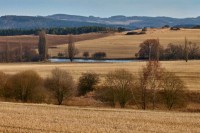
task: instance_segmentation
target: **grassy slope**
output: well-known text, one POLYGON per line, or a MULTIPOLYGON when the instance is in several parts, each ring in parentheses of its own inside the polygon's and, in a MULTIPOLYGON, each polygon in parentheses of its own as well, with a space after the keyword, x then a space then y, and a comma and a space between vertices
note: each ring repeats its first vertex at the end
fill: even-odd
MULTIPOLYGON (((80 52, 78 56, 76 57, 82 57, 82 53, 85 51, 89 51, 91 55, 95 52, 103 51, 107 53, 107 57, 110 58, 127 58, 134 57, 139 48, 139 44, 143 42, 144 40, 153 38, 155 39, 159 38, 160 40, 161 45, 166 46, 170 43, 183 44, 184 42, 184 38, 187 37, 189 41, 196 42, 194 43, 200 44, 200 29, 183 29, 179 31, 172 31, 168 29, 149 29, 145 35, 134 35, 126 36, 125 33, 105 34, 90 33, 90 34, 77 35, 75 40, 78 41, 76 45, 80 52)), ((0 37, 0 44, 5 44, 7 41, 14 46, 13 44, 18 44, 20 40, 20 42, 25 45, 29 45, 37 47, 38 40, 38 36, 33 36, 29 35, 31 36, 18 36, 0 37)), ((52 46, 59 45, 57 49, 49 49, 49 55, 54 56, 58 54, 60 52, 64 52, 67 46, 65 43, 67 42, 67 36, 65 35, 60 36, 54 35, 49 35, 48 38, 49 45, 52 46)))
POLYGON ((82 56, 82 52, 85 51, 89 51, 92 55, 92 53, 100 51, 104 51, 106 52, 108 57, 111 58, 127 58, 134 57, 136 52, 138 52, 139 48, 139 44, 143 42, 144 40, 149 39, 155 39, 159 38, 161 45, 165 46, 165 47, 170 43, 180 44, 184 44, 184 40, 185 36, 187 37, 189 41, 196 42, 194 43, 200 44, 200 30, 198 29, 199 30, 193 29, 195 30, 189 29, 183 29, 179 31, 172 31, 168 29, 151 29, 144 35, 123 35, 126 33, 117 34, 104 38, 99 38, 99 39, 83 41, 76 43, 76 45, 80 51, 80 54, 77 56, 82 56))
POLYGON ((136 132, 180 132, 184 133, 193 132, 200 132, 200 113, 180 113, 172 112, 143 111, 131 110, 111 109, 107 109, 70 107, 47 105, 22 104, 8 103, 0 103, 0 132, 108 132, 112 133, 123 132, 131 132, 129 133, 136 132))
MULTIPOLYGON (((30 63, 25 63, 19 64, 21 63, 15 64, 0 64, 0 70, 9 74, 14 74, 14 73, 26 70, 34 70, 38 72, 42 77, 46 77, 50 74, 51 70, 57 67, 66 70, 70 72, 76 80, 78 79, 80 75, 84 72, 91 71, 95 72, 99 74, 103 77, 107 72, 120 68, 123 68, 131 71, 133 74, 138 75, 138 71, 139 73, 141 71, 143 66, 145 66, 145 62, 134 62, 132 63, 63 63, 59 64, 53 63, 43 63, 45 64, 39 63, 34 63, 36 64, 30 63)), ((164 67, 169 71, 174 72, 186 83, 187 87, 191 90, 196 90, 200 91, 200 61, 190 61, 187 63, 184 61, 163 61, 165 62, 161 62, 163 67, 164 67)))

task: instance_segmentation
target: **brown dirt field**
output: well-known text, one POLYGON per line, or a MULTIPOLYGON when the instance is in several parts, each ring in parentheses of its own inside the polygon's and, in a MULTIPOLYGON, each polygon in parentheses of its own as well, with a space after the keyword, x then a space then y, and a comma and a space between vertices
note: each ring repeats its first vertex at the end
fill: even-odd
POLYGON ((161 132, 165 133, 172 132, 179 132, 183 133, 196 132, 196 133, 200 132, 200 113, 184 113, 172 112, 150 111, 129 110, 125 109, 115 109, 93 108, 87 108, 71 107, 50 105, 40 104, 42 105, 30 104, 4 103, 0 102, 0 132, 8 132, 17 133, 21 132, 26 133, 37 133, 42 132, 46 133, 53 132, 69 132, 94 133, 98 132, 105 133, 103 132, 116 133, 129 133, 136 132, 140 133, 147 132, 161 132))
MULTIPOLYGON (((37 47, 38 41, 38 36, 30 35, 23 35, 21 36, 0 36, 0 45, 5 44, 8 42, 11 45, 17 45, 21 42, 24 45, 28 45, 33 47, 37 47)), ((75 35, 75 41, 79 41, 88 40, 96 39, 104 37, 111 35, 111 33, 87 33, 89 34, 75 35)), ((63 44, 67 42, 68 35, 47 35, 48 42, 49 46, 53 46, 63 44)))
MULTIPOLYGON (((141 72, 143 66, 145 66, 146 62, 133 62, 131 63, 59 63, 18 63, 0 64, 0 70, 9 74, 13 74, 21 71, 28 70, 34 70, 40 74, 44 78, 50 75, 51 70, 57 67, 61 69, 63 69, 70 72, 73 76, 76 81, 80 76, 83 72, 92 71, 98 73, 103 78, 107 72, 117 69, 122 68, 131 71, 136 77, 140 71, 141 72)), ((187 63, 184 61, 165 61, 161 62, 162 66, 166 68, 169 71, 173 72, 183 80, 189 90, 198 91, 200 91, 200 61, 190 61, 187 63)))

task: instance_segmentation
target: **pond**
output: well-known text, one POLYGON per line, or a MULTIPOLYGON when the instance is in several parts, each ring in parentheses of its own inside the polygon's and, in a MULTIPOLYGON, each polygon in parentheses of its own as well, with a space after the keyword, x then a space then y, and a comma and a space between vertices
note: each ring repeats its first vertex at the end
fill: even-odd
MULTIPOLYGON (((82 63, 121 63, 134 62, 138 62, 142 60, 127 59, 120 59, 122 60, 118 59, 105 59, 101 60, 89 59, 73 59, 73 62, 82 63)), ((48 60, 51 62, 54 63, 71 62, 70 61, 69 59, 63 59, 53 58, 48 60)))

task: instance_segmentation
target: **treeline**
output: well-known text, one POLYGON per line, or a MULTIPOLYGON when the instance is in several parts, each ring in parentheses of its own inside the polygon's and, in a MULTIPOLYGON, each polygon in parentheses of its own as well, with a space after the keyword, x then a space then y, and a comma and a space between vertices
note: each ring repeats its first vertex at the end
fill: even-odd
POLYGON ((200 59, 200 47, 198 44, 188 41, 186 37, 185 40, 184 44, 174 44, 172 43, 168 44, 165 48, 160 44, 159 39, 150 39, 146 40, 142 43, 140 45, 140 49, 136 55, 137 58, 141 59, 166 60, 184 60, 188 61, 190 59, 200 59))
POLYGON ((104 32, 113 31, 117 31, 117 29, 103 27, 93 26, 88 26, 84 27, 80 27, 68 28, 69 27, 63 28, 56 28, 40 29, 32 29, 28 30, 22 29, 1 29, 0 32, 0 36, 6 36, 23 35, 38 35, 38 33, 42 30, 46 32, 48 34, 62 35, 73 34, 79 34, 95 32, 104 32))
MULTIPOLYGON (((0 71, 0 94, 1 98, 5 101, 17 101, 22 102, 45 103, 51 103, 60 105, 74 97, 87 97, 92 94, 92 97, 90 97, 102 102, 105 105, 109 105, 115 107, 118 105, 122 108, 129 107, 131 106, 138 109, 169 109, 182 108, 186 107, 190 97, 186 87, 183 81, 173 73, 167 71, 163 68, 159 62, 155 61, 149 61, 146 65, 138 75, 127 70, 123 69, 118 69, 110 72, 106 74, 104 79, 100 78, 100 75, 92 72, 87 72, 82 74, 77 82, 73 81, 73 76, 68 72, 64 70, 56 68, 52 71, 50 76, 44 79, 39 76, 36 72, 31 70, 27 71, 20 72, 16 74, 12 75, 8 75, 0 71)), ((193 95, 193 102, 195 101, 193 95)), ((196 101, 198 101, 198 97, 196 101)))
POLYGON ((27 45, 25 45, 21 43, 17 44, 14 46, 15 45, 11 45, 8 43, 4 44, 3 43, 0 47, 0 62, 33 62, 38 61, 40 60, 40 56, 39 55, 36 51, 36 50, 31 47, 27 45))

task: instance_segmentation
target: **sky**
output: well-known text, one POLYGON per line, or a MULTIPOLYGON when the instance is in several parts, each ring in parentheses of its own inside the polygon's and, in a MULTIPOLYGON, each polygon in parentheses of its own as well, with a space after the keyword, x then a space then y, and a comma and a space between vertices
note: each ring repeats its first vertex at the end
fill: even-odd
POLYGON ((195 17, 200 16, 200 0, 0 0, 0 16, 9 15, 14 15, 37 16, 45 16, 55 14, 67 14, 74 15, 89 16, 104 17, 108 17, 117 15, 134 16, 153 16, 151 17, 159 16, 163 16, 180 18, 191 17, 195 17))

